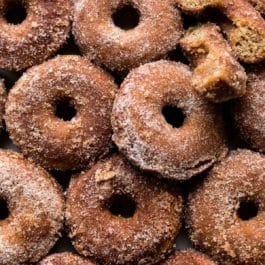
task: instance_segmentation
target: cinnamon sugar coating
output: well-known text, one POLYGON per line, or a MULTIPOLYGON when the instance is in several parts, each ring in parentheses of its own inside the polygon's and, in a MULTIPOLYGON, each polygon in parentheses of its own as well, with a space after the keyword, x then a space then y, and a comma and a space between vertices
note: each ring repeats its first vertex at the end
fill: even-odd
POLYGON ((173 254, 170 258, 163 263, 165 265, 216 265, 216 263, 215 262, 210 260, 208 257, 203 254, 202 253, 191 250, 187 250, 183 251, 178 251, 173 254))
POLYGON ((20 2, 26 7, 27 15, 23 22, 19 24, 11 24, 5 19, 4 15, 9 7, 13 2, 9 0, 0 0, 0 69, 13 70, 18 71, 40 63, 47 59, 57 51, 61 45, 65 42, 70 30, 70 20, 72 9, 70 0, 26 0, 20 2))
POLYGON ((180 180, 186 180, 210 167, 215 162, 222 158, 226 155, 227 151, 223 122, 220 114, 214 106, 203 99, 196 93, 191 83, 192 75, 191 71, 184 64, 167 61, 159 61, 154 63, 149 63, 131 71, 121 86, 114 103, 112 118, 112 124, 114 132, 113 139, 122 153, 124 153, 129 160, 142 169, 148 171, 152 172, 162 177, 180 180), (182 126, 175 128, 170 124, 166 120, 162 113, 165 106, 177 107, 183 113, 184 119, 182 126))
POLYGON ((182 34, 182 26, 180 12, 176 9, 174 0, 99 0, 95 1, 85 0, 80 0, 75 2, 73 30, 76 40, 81 49, 87 56, 113 70, 124 70, 133 68, 150 61, 162 58, 169 51, 174 49, 178 42, 182 34), (127 5, 131 5, 138 10, 140 17, 139 23, 135 28, 128 30, 123 30, 114 24, 112 17, 116 10, 127 5))
POLYGON ((188 31, 181 40, 181 46, 191 58, 194 65, 193 77, 192 81, 195 88, 202 96, 214 102, 221 102, 242 96, 246 90, 246 86, 247 76, 243 68, 236 60, 230 47, 220 32, 220 28, 213 24, 210 23, 191 28, 188 31))
POLYGON ((176 188, 167 185, 154 178, 147 178, 139 171, 131 165, 118 154, 104 161, 99 162, 90 169, 72 180, 67 194, 66 221, 69 231, 69 235, 76 250, 83 255, 88 257, 92 257, 102 264, 110 265, 119 264, 153 264, 164 258, 173 247, 181 224, 182 200, 176 188), (124 204, 124 196, 128 197, 136 204, 134 212, 126 217, 112 211, 113 202, 118 195, 118 203, 124 204))
POLYGON ((78 256, 70 253, 68 253, 64 252, 66 253, 54 254, 47 257, 38 264, 40 265, 92 265, 93 263, 78 256))
MULTIPOLYGON (((0 265, 11 265, 27 264, 36 262, 45 256, 53 246, 59 237, 63 222, 64 200, 62 192, 54 181, 47 172, 26 160, 19 154, 12 151, 1 151, 0 152, 0 195, 1 201, 6 201, 9 212, 8 218, 0 220, 0 265)), ((3 208, 0 209, 2 214, 3 208)))
MULTIPOLYGON (((206 8, 211 7, 217 8, 227 16, 231 23, 225 23, 223 26, 229 42, 233 50, 239 58, 241 60, 246 63, 255 63, 265 59, 265 21, 259 12, 246 0, 192 0, 194 1, 186 0, 175 0, 179 7, 185 12, 191 13, 196 15, 202 13, 206 8)), ((254 0, 251 2, 257 3, 260 1, 254 0)))
POLYGON ((28 70, 15 85, 9 94, 6 106, 6 111, 5 118, 8 130, 13 141, 22 151, 26 156, 48 169, 53 169, 62 170, 83 168, 94 162, 97 158, 103 155, 108 151, 111 144, 111 128, 110 119, 111 111, 116 90, 116 86, 111 77, 102 70, 96 67, 91 63, 79 56, 59 56, 39 66, 34 67, 28 70), (69 104, 73 104, 76 110, 76 115, 70 120, 64 120, 56 116, 55 108, 59 101, 64 102, 65 99, 71 100, 69 104))
POLYGON ((5 108, 6 98, 7 95, 6 94, 4 82, 5 81, 0 79, 0 131, 3 127, 3 120, 5 108))
MULTIPOLYGON (((204 182, 189 198, 187 215, 187 220, 191 238, 195 245, 205 251, 216 259, 222 264, 245 265, 261 265, 265 264, 265 239, 264 235, 265 219, 265 180, 264 176, 265 168, 265 157, 257 153, 245 150, 238 150, 231 153, 229 157, 214 167, 208 177, 204 182), (238 211, 242 202, 254 204, 258 212, 250 218, 241 217, 238 211)), ((248 209, 247 215, 253 210, 248 209)))
POLYGON ((240 137, 249 145, 253 148, 262 152, 265 152, 265 87, 265 69, 262 65, 253 69, 248 72, 248 78, 247 91, 244 97, 236 100, 231 103, 231 113, 233 120, 235 126, 240 137))

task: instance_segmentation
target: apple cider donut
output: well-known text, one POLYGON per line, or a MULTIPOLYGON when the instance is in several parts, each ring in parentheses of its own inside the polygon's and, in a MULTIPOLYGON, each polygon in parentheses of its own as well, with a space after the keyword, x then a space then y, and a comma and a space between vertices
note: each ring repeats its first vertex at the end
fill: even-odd
POLYGON ((87 166, 106 153, 111 145, 111 136, 112 132, 111 128, 110 119, 111 111, 116 90, 116 86, 110 76, 83 58, 78 56, 60 56, 56 58, 28 70, 15 85, 9 94, 7 103, 5 117, 8 130, 13 141, 21 150, 26 156, 48 169, 64 170, 79 169, 87 166))
POLYGON ((247 91, 244 97, 231 102, 231 115, 233 119, 234 124, 242 140, 243 140, 251 147, 261 152, 265 152, 265 103, 265 69, 263 64, 248 71, 248 78, 247 91))
POLYGON ((18 265, 30 264, 38 261, 46 255, 54 245, 58 238, 62 227, 64 216, 64 201, 63 194, 55 182, 47 172, 26 160, 19 154, 12 151, 6 151, 0 150, 0 205, 1 209, 0 214, 0 265, 18 265))
POLYGON ((249 265, 261 265, 265 264, 265 234, 264 230, 265 224, 265 157, 257 153, 245 150, 238 150, 231 153, 227 159, 215 166, 201 187, 190 196, 188 205, 187 218, 188 225, 193 243, 198 247, 220 262, 220 264, 249 265))
POLYGON ((54 254, 47 257, 38 264, 40 265, 93 265, 93 263, 78 256, 70 253, 61 253, 59 254, 54 254))
POLYGON ((227 151, 223 122, 220 114, 214 106, 201 98, 194 89, 191 82, 192 74, 188 67, 180 63, 166 61, 161 61, 147 64, 142 66, 137 69, 132 70, 122 85, 115 100, 112 115, 112 124, 114 132, 113 139, 119 148, 121 152, 125 154, 129 160, 142 169, 154 173, 158 176, 180 180, 186 180, 210 167, 215 162, 222 158, 226 155, 227 151))
POLYGON ((85 0, 80 0, 75 3, 73 31, 78 44, 84 53, 97 62, 111 69, 120 71, 130 69, 152 60, 159 59, 165 56, 169 51, 174 49, 178 42, 182 34, 182 29, 181 16, 175 6, 175 0, 160 0, 156 1, 150 0, 99 0, 95 1, 85 0), (130 19, 131 15, 135 14, 136 20, 133 28, 124 27, 115 22, 115 15, 122 14, 124 11, 124 22, 130 19))
POLYGON ((163 265, 216 265, 216 263, 215 262, 210 260, 208 257, 203 254, 202 253, 191 250, 187 250, 183 251, 178 251, 173 254, 170 258, 163 263, 163 265))
POLYGON ((229 45, 225 40, 220 32, 220 28, 213 24, 210 23, 202 25, 189 29, 185 36, 181 40, 181 46, 191 58, 193 65, 194 63, 195 68, 193 72, 193 84, 196 90, 204 97, 214 102, 222 102, 234 98, 242 96, 246 90, 246 86, 247 76, 243 68, 236 60, 229 45))
POLYGON ((66 41, 70 28, 71 3, 70 0, 54 0, 48 2, 44 0, 0 0, 0 69, 13 70, 18 71, 31 66, 38 64, 42 62, 56 52, 62 44, 66 41), (18 10, 24 11, 23 21, 18 20, 19 15, 18 10))
MULTIPOLYGON (((213 7, 220 9, 232 22, 223 26, 229 42, 233 50, 242 61, 246 63, 255 63, 265 59, 265 21, 259 12, 246 0, 192 0, 194 1, 186 0, 175 0, 180 8, 185 12, 191 13, 196 15, 202 13, 206 8, 213 7)), ((252 0, 256 2, 258 0, 252 0)))
POLYGON ((111 265, 132 264, 154 264, 164 258, 173 248, 181 223, 182 201, 181 196, 176 188, 162 183, 157 179, 144 176, 140 171, 132 166, 118 154, 106 160, 99 162, 90 169, 71 181, 69 189, 67 193, 66 220, 69 230, 69 236, 72 240, 74 246, 79 253, 87 257, 91 257, 101 264, 111 265))

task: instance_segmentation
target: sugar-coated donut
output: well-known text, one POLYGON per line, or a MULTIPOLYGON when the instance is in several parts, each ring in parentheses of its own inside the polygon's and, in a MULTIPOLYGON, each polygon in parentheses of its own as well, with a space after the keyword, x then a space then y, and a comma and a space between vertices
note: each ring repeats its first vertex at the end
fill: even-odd
POLYGON ((191 250, 187 250, 183 251, 177 251, 168 259, 162 264, 166 265, 216 265, 216 263, 203 254, 202 253, 191 250))
POLYGON ((70 0, 55 0, 51 1, 43 0, 26 0, 20 1, 26 10, 27 15, 25 19, 22 23, 16 25, 8 22, 5 18, 5 14, 13 5, 17 5, 18 0, 0 0, 0 69, 13 70, 17 71, 38 64, 42 62, 56 52, 60 46, 64 43, 70 30, 71 2, 70 0))
POLYGON ((188 202, 187 221, 192 241, 198 247, 220 262, 220 264, 247 265, 261 265, 265 264, 265 179, 265 157, 257 153, 245 150, 238 150, 231 153, 228 158, 218 165, 214 167, 212 171, 201 187, 191 194, 188 202))
POLYGON ((73 254, 65 252, 66 253, 54 254, 47 257, 38 264, 40 265, 94 265, 90 261, 73 254))
POLYGON ((211 23, 205 24, 190 28, 181 40, 180 42, 182 47, 191 58, 191 60, 194 66, 192 82, 196 90, 203 96, 209 100, 215 102, 221 102, 229 100, 233 98, 241 97, 246 91, 246 86, 247 76, 243 67, 239 64, 234 56, 230 47, 227 42, 223 37, 220 31, 220 28, 211 23))
POLYGON ((247 92, 243 97, 233 101, 231 104, 231 115, 233 119, 233 122, 240 136, 247 144, 253 148, 262 152, 265 152, 265 91, 265 70, 264 66, 259 66, 249 71, 248 74, 247 92))
POLYGON ((173 247, 181 224, 182 200, 176 188, 162 183, 159 180, 143 176, 141 172, 134 168, 118 154, 108 159, 95 165, 88 171, 83 173, 71 182, 67 195, 66 220, 69 230, 69 235, 76 250, 83 255, 88 257, 92 257, 100 263, 108 265, 121 264, 153 264, 164 258, 173 247))
POLYGON ((131 71, 123 83, 114 103, 112 118, 112 122, 114 133, 113 139, 119 148, 131 161, 142 169, 166 178, 171 178, 181 180, 185 180, 203 171, 208 168, 215 162, 225 156, 227 152, 223 122, 221 116, 211 103, 204 100, 196 93, 191 83, 192 75, 189 69, 182 64, 168 61, 157 61, 159 62, 149 63, 131 71), (180 117, 175 126, 175 118, 173 118, 173 123, 168 122, 175 114, 176 119, 179 115, 180 117))
POLYGON ((0 79, 0 131, 3 127, 3 121, 5 108, 6 98, 6 93, 5 88, 4 81, 0 79))
POLYGON ((38 261, 46 255, 58 239, 60 230, 62 228, 64 213, 64 201, 63 194, 54 181, 47 172, 24 159, 21 155, 12 151, 1 151, 0 152, 0 192, 1 210, 0 214, 1 218, 0 223, 0 265, 14 265, 34 263, 38 261))
POLYGON ((15 85, 9 94, 6 106, 6 113, 5 118, 8 130, 12 139, 25 155, 36 162, 49 169, 65 170, 82 168, 88 165, 107 152, 111 144, 111 129, 110 118, 116 87, 111 77, 103 71, 81 57, 77 56, 60 56, 28 70, 15 85), (63 106, 60 114, 60 106, 67 104, 69 108, 74 108, 76 113, 68 117, 60 117, 61 114, 66 115, 63 106))
POLYGON ((95 1, 85 0, 80 0, 75 3, 74 13, 73 32, 80 48, 85 54, 99 63, 113 70, 124 70, 133 68, 150 61, 164 57, 168 51, 173 50, 176 46, 182 34, 181 16, 175 6, 175 2, 171 0, 99 0, 95 1), (125 30, 116 26, 111 17, 116 11, 129 6, 135 8, 140 15, 139 24, 134 28, 129 30, 125 30))

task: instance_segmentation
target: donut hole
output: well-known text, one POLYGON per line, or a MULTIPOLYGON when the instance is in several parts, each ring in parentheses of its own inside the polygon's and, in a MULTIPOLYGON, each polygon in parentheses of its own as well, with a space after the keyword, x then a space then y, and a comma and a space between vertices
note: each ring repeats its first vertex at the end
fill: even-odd
POLYGON ((76 116, 77 112, 75 107, 74 100, 70 98, 66 97, 60 99, 55 102, 55 116, 58 118, 63 120, 64 121, 70 121, 76 116))
POLYGON ((184 124, 185 118, 186 118, 184 113, 183 110, 174 106, 168 105, 167 105, 162 108, 162 113, 167 123, 171 125, 174 128, 179 128, 184 124))
POLYGON ((112 15, 112 19, 114 24, 118 27, 124 30, 129 30, 134 28, 138 26, 140 19, 140 14, 139 10, 135 8, 132 4, 125 4, 127 5, 123 5, 116 10, 112 15))
POLYGON ((4 17, 7 22, 15 25, 20 24, 26 19, 27 15, 27 10, 24 1, 20 0, 8 0, 4 12, 4 17))
POLYGON ((242 200, 240 203, 239 207, 237 211, 237 214, 240 219, 244 221, 247 221, 257 216, 259 211, 259 207, 257 203, 253 200, 242 200))
POLYGON ((4 220, 8 218, 9 214, 9 211, 7 201, 2 198, 0 200, 0 220, 4 220))
POLYGON ((121 217, 126 218, 130 218, 134 216, 136 209, 136 203, 130 195, 122 194, 114 194, 108 202, 108 209, 112 215, 121 217))

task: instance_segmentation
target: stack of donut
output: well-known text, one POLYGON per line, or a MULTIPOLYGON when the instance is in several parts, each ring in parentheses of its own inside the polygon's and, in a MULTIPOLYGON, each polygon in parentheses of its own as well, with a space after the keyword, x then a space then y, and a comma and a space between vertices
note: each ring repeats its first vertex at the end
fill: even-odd
POLYGON ((0 0, 0 127, 1 133, 0 148, 0 265, 90 265, 94 264, 105 265, 265 265, 265 10, 265 0, 25 0, 0 0), (188 245, 181 239, 190 239, 188 245))

